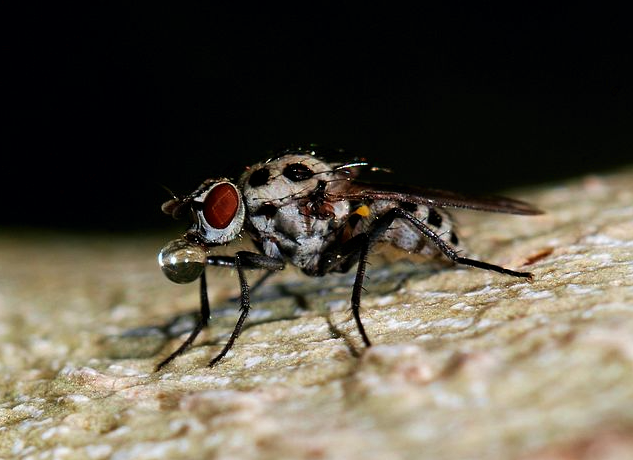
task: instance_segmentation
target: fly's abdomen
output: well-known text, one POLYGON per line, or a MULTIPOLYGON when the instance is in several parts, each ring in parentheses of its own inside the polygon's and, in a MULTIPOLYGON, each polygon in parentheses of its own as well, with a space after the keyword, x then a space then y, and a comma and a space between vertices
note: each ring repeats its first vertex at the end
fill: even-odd
MULTIPOLYGON (((381 216, 393 207, 399 207, 410 213, 449 245, 456 248, 459 244, 459 240, 455 231, 453 219, 446 210, 409 203, 398 203, 380 200, 370 204, 371 214, 371 220, 381 216)), ((396 219, 382 237, 381 242, 388 243, 411 254, 434 256, 439 253, 436 245, 429 241, 411 222, 401 219, 396 219)))

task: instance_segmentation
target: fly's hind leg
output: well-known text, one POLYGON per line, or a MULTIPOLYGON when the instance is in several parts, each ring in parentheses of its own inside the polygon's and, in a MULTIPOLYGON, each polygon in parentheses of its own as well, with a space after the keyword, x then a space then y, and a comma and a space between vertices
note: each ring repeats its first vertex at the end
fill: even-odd
POLYGON ((437 247, 446 257, 456 263, 475 267, 517 277, 532 279, 532 274, 529 272, 519 272, 486 262, 459 256, 457 252, 440 238, 440 236, 409 212, 400 208, 392 208, 378 220, 384 219, 391 224, 397 217, 408 221, 418 229, 424 237, 437 247))
POLYGON ((369 347, 371 343, 366 333, 360 317, 360 305, 368 253, 370 249, 390 227, 394 220, 400 218, 408 221, 412 224, 433 244, 447 257, 456 263, 475 267, 513 276, 531 279, 533 274, 526 272, 519 272, 486 262, 459 256, 457 252, 443 241, 440 236, 409 212, 401 208, 392 208, 372 223, 366 232, 355 236, 344 243, 332 247, 321 256, 318 275, 323 275, 333 271, 345 271, 358 261, 357 270, 352 292, 351 309, 364 344, 369 347))

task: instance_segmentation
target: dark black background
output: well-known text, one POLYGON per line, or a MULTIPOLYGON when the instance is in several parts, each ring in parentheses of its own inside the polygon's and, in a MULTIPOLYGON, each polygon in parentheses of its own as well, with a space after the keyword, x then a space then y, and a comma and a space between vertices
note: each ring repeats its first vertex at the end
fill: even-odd
POLYGON ((70 229, 153 230, 169 224, 159 205, 169 196, 160 184, 184 193, 208 176, 238 176, 245 166, 265 158, 269 151, 293 144, 316 143, 325 147, 340 148, 395 170, 394 181, 473 192, 488 192, 568 178, 633 162, 632 28, 626 12, 574 5, 510 7, 475 5, 357 8, 308 3, 299 9, 241 4, 230 10, 211 5, 198 7, 84 2, 83 6, 20 7, 4 14, 3 107, 8 119, 2 130, 2 179, 4 207, 0 217, 3 226, 65 227, 70 229))

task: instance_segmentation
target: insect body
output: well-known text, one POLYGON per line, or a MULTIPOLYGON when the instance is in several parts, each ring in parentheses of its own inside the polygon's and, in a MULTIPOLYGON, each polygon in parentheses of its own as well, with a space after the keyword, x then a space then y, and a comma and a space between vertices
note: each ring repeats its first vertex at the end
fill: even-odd
POLYGON ((162 205, 163 211, 178 219, 188 213, 194 222, 181 239, 171 241, 159 253, 159 262, 163 271, 173 282, 186 283, 200 279, 201 312, 194 330, 181 346, 158 365, 159 369, 186 350, 206 325, 210 314, 206 290, 205 266, 231 267, 237 270, 241 288, 240 302, 241 313, 235 328, 221 352, 209 362, 211 367, 225 356, 240 333, 250 308, 250 289, 245 276, 245 269, 262 269, 267 271, 258 284, 275 271, 283 269, 287 263, 294 265, 310 276, 322 276, 334 272, 346 272, 356 265, 356 276, 352 290, 351 309, 361 336, 366 346, 371 345, 360 318, 360 303, 368 252, 378 243, 389 244, 408 253, 430 256, 443 255, 454 262, 519 277, 530 278, 531 273, 514 271, 496 265, 459 256, 456 247, 459 241, 446 208, 466 208, 486 211, 530 215, 542 212, 526 203, 508 198, 497 197, 473 199, 451 192, 363 182, 357 178, 361 170, 369 166, 364 161, 336 164, 330 164, 319 158, 312 151, 288 150, 278 156, 250 167, 235 184, 227 179, 208 179, 189 195, 173 198, 162 205), (241 233, 248 233, 259 252, 238 251, 234 256, 211 255, 208 249, 234 241, 241 233))

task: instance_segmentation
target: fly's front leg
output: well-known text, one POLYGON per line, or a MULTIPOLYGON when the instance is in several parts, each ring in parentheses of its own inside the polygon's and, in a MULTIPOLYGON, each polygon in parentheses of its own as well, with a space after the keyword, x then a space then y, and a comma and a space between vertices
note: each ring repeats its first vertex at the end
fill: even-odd
MULTIPOLYGON (((268 270, 256 281, 251 285, 250 286, 250 291, 251 295, 263 285, 277 270, 268 270)), ((234 297, 236 298, 231 298, 231 301, 239 301, 239 297, 234 297)))
POLYGON ((207 292, 206 277, 204 270, 200 277, 200 311, 195 326, 185 341, 181 344, 179 348, 162 361, 155 367, 155 371, 158 371, 173 360, 178 356, 185 352, 198 336, 202 329, 208 325, 208 321, 210 317, 210 310, 207 292))
MULTIPOLYGON (((250 309, 250 300, 249 287, 244 274, 244 269, 265 269, 269 271, 257 282, 258 286, 273 272, 283 269, 285 265, 282 261, 259 254, 240 250, 235 256, 207 256, 207 265, 219 267, 233 268, 237 269, 240 282, 240 307, 241 313, 235 328, 227 343, 219 355, 210 362, 209 366, 213 366, 218 361, 228 352, 241 330, 250 309)), ((187 350, 197 337, 203 328, 207 326, 210 315, 210 309, 208 300, 205 271, 200 275, 200 296, 201 302, 200 313, 196 324, 190 334, 180 347, 156 366, 156 372, 187 350)))
POLYGON ((242 328, 250 310, 250 290, 245 276, 244 269, 248 268, 252 268, 266 269, 270 272, 283 269, 285 265, 283 261, 259 254, 245 251, 239 251, 234 258, 234 265, 237 270, 240 284, 240 315, 234 329, 225 345, 218 355, 209 362, 209 367, 212 367, 225 356, 230 349, 241 332, 242 328))

